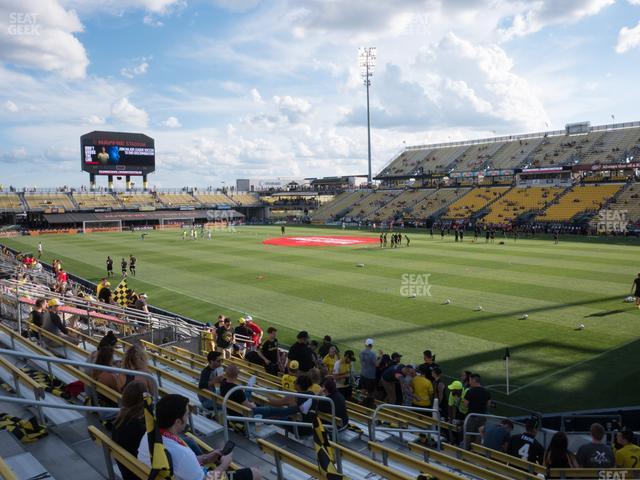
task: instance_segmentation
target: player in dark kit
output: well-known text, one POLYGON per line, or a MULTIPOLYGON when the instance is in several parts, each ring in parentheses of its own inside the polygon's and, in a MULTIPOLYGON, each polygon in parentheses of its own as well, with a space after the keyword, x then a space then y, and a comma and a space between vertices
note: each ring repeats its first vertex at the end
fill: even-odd
POLYGON ((128 266, 127 262, 123 257, 121 261, 121 267, 122 275, 124 278, 127 274, 127 266, 128 266))
POLYGON ((558 244, 559 242, 559 231, 560 230, 556 229, 553 234, 554 244, 558 244))
POLYGON ((132 255, 130 253, 129 262, 129 269, 130 273, 134 276, 136 275, 136 258, 132 255))
POLYGON ((285 233, 285 227, 283 224, 281 227, 281 235, 284 235, 285 233))
POLYGON ((408 248, 410 245, 410 238, 405 233, 405 237, 406 245, 408 248))
POLYGON ((113 276, 113 261, 110 256, 108 256, 106 261, 107 277, 109 277, 113 276))
POLYGON ((635 304, 640 310, 640 273, 638 273, 638 275, 634 280, 632 287, 632 290, 635 289, 634 295, 635 297, 635 304))
POLYGON ((384 237, 383 233, 380 234, 379 243, 381 248, 383 248, 383 245, 384 237))

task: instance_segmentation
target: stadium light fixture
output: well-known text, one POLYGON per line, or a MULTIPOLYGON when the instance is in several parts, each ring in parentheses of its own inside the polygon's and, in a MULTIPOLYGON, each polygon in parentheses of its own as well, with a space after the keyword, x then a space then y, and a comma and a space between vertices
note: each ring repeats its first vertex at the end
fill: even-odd
POLYGON ((373 75, 375 69, 377 56, 377 51, 376 47, 360 47, 358 50, 358 60, 360 72, 363 82, 366 87, 367 101, 367 126, 368 148, 368 183, 372 184, 371 148, 370 121, 370 113, 369 90, 371 83, 371 78, 373 75))

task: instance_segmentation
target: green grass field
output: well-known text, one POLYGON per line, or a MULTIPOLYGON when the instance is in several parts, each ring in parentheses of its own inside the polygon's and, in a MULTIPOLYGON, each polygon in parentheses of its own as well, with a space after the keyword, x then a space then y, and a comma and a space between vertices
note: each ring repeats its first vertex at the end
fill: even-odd
MULTIPOLYGON (((46 261, 59 257, 67 271, 97 281, 105 274, 105 256, 112 255, 118 278, 120 258, 132 253, 138 258, 138 276, 129 283, 138 291, 148 292, 152 304, 204 321, 213 321, 220 312, 235 319, 248 312, 264 326, 277 325, 281 342, 291 342, 298 330, 306 329, 317 339, 328 333, 341 345, 359 351, 365 338, 373 336, 379 349, 404 352, 404 362, 421 361, 421 352, 428 347, 437 353, 437 359, 448 376, 458 376, 464 368, 482 373, 484 385, 491 385, 495 399, 545 412, 637 405, 640 373, 640 310, 623 301, 639 268, 638 246, 563 240, 558 246, 546 239, 507 241, 505 245, 473 243, 468 236, 463 244, 413 233, 410 248, 382 249, 375 247, 286 247, 262 245, 262 239, 279 236, 279 227, 240 227, 237 233, 216 233, 213 240, 183 241, 177 231, 151 232, 143 242, 137 233, 108 233, 71 236, 20 237, 6 240, 7 244, 22 251, 34 251, 38 240, 43 240, 46 261), (402 274, 429 274, 430 296, 402 297, 402 274), (509 346, 512 395, 503 395, 505 381, 503 355, 509 346), (585 323, 585 330, 574 330, 579 323, 585 323), (524 312, 530 316, 525 320, 518 319, 524 312), (451 305, 442 305, 444 299, 451 299, 451 305)), ((344 234, 340 230, 288 227, 287 235, 344 234)))

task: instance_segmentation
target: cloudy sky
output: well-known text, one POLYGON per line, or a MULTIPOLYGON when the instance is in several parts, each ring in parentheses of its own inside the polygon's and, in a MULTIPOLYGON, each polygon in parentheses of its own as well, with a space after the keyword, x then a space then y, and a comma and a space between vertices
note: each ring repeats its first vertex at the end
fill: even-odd
POLYGON ((232 184, 237 177, 312 176, 366 173, 366 128, 365 91, 357 67, 357 47, 365 45, 377 46, 378 60, 371 92, 373 169, 377 172, 405 145, 562 128, 567 122, 586 121, 598 124, 640 120, 640 0, 264 0, 2 0, 0 6, 0 184, 26 186, 81 185, 89 180, 80 170, 79 136, 93 130, 144 132, 156 139, 157 171, 149 181, 158 186, 211 185, 232 184))

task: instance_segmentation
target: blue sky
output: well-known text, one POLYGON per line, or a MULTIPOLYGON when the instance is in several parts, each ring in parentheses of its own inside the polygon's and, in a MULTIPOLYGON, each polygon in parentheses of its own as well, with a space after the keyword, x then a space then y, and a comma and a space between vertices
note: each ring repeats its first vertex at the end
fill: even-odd
POLYGON ((640 120, 638 78, 640 71, 640 0, 408 0, 391 2, 310 0, 4 0, 0 6, 0 184, 24 186, 86 185, 88 176, 80 172, 79 136, 93 130, 144 132, 157 140, 157 171, 149 180, 157 186, 220 185, 242 177, 313 176, 366 173, 365 93, 357 68, 357 48, 373 44, 379 51, 371 94, 373 166, 378 172, 403 145, 563 128, 568 122, 587 121, 596 124, 640 120))

